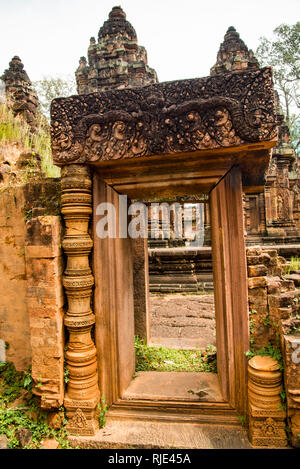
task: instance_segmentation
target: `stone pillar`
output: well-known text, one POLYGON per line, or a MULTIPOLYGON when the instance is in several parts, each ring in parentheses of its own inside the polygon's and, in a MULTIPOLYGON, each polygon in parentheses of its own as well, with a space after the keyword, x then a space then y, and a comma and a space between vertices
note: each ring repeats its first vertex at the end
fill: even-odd
POLYGON ((283 390, 282 383, 282 375, 279 364, 276 360, 269 356, 255 356, 249 361, 248 368, 248 395, 249 417, 249 437, 253 446, 263 446, 282 447, 287 445, 287 438, 285 430, 286 425, 285 421, 286 417, 286 412, 283 408, 282 401, 280 394, 283 390))
POLYGON ((98 380, 96 356, 96 349, 91 336, 91 331, 95 322, 94 315, 91 309, 91 297, 94 280, 89 264, 89 256, 93 243, 89 235, 88 228, 92 207, 92 195, 91 190, 92 184, 89 167, 82 165, 69 165, 62 168, 62 213, 64 217, 66 228, 65 236, 62 245, 67 257, 67 264, 64 274, 63 281, 68 301, 68 309, 65 315, 64 323, 68 330, 69 336, 66 354, 66 361, 69 374, 68 386, 64 404, 66 408, 68 421, 67 429, 71 434, 80 435, 93 435, 96 429, 95 412, 99 397, 98 380))

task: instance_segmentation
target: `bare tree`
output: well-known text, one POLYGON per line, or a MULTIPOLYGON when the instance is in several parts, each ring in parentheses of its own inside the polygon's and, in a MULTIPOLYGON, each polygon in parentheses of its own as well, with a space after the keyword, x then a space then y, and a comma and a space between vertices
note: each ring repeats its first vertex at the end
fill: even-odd
POLYGON ((76 94, 76 88, 75 79, 72 77, 68 77, 66 80, 61 77, 54 77, 44 76, 41 80, 34 82, 33 85, 38 95, 40 102, 41 111, 49 120, 50 114, 50 105, 52 100, 58 97, 65 97, 76 94))

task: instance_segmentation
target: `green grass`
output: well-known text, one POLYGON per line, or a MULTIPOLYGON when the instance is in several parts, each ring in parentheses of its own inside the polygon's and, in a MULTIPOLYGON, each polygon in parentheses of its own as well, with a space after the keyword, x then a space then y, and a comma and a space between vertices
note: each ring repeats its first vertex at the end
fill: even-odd
POLYGON ((176 371, 199 372, 217 372, 216 363, 216 351, 215 347, 210 345, 204 350, 189 350, 169 349, 161 346, 159 347, 147 346, 144 341, 136 337, 135 340, 136 366, 136 371, 176 371))
POLYGON ((52 161, 50 139, 50 130, 46 120, 41 117, 37 124, 37 130, 33 133, 32 133, 28 124, 21 115, 15 117, 11 109, 5 104, 0 104, 0 143, 19 143, 25 150, 34 154, 37 153, 41 156, 42 164, 42 169, 48 177, 60 177, 60 169, 53 165, 52 161))
POLYGON ((290 262, 286 265, 286 274, 288 274, 292 271, 296 270, 300 270, 300 258, 295 256, 296 257, 291 257, 291 258, 290 262))
MULTIPOLYGON (((19 428, 24 428, 32 431, 32 441, 25 449, 40 449, 41 441, 46 438, 55 439, 59 442, 59 449, 72 449, 67 439, 68 434, 65 428, 66 420, 63 420, 63 424, 60 429, 53 429, 48 426, 46 412, 42 411, 39 404, 39 399, 32 394, 32 380, 30 370, 25 373, 17 371, 12 363, 0 363, 0 434, 5 435, 8 439, 8 447, 16 449, 20 448, 19 442, 15 432, 19 428), (23 404, 20 406, 11 405, 21 396, 25 397, 22 400, 23 404)), ((64 411, 61 407, 60 412, 63 419, 64 411)))

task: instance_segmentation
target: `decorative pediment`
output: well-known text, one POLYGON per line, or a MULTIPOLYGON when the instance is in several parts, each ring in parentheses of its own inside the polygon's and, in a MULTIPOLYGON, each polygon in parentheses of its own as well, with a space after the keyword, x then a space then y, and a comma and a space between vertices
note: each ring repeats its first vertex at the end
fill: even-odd
POLYGON ((51 120, 52 146, 54 162, 61 165, 69 163, 83 163, 132 158, 147 157, 153 155, 172 154, 239 146, 245 144, 262 142, 274 139, 277 134, 277 126, 271 68, 267 68, 239 73, 235 72, 203 78, 162 83, 132 89, 114 90, 53 100, 51 108, 51 120))

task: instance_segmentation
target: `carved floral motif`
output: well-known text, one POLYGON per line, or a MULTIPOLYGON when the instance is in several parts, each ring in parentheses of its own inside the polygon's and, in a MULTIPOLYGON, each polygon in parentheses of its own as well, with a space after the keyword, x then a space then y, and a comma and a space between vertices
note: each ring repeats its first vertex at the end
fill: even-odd
POLYGON ((151 85, 139 88, 108 91, 104 93, 95 93, 67 98, 59 98, 53 101, 51 110, 52 124, 52 146, 55 163, 83 162, 128 158, 232 146, 250 142, 266 141, 276 137, 277 125, 275 112, 271 68, 260 69, 241 73, 232 73, 199 79, 177 81, 151 85))

